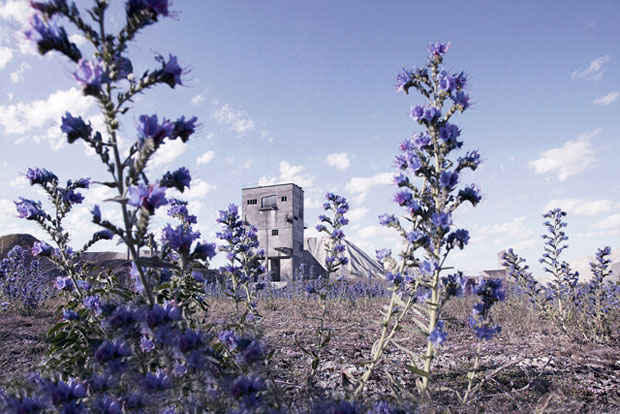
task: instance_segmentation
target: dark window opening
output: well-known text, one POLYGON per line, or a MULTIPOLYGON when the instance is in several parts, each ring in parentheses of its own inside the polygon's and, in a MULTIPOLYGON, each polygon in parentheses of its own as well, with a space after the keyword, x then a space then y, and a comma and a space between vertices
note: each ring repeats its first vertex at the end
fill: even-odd
POLYGON ((287 202, 287 196, 282 196, 281 198, 281 202, 287 202))
POLYGON ((272 232, 272 236, 278 236, 279 234, 279 230, 277 229, 273 229, 272 232))
POLYGON ((257 205, 257 199, 250 199, 248 200, 247 201, 247 205, 257 205))
POLYGON ((276 205, 276 196, 274 195, 270 195, 272 196, 263 197, 261 200, 261 208, 266 208, 275 207, 276 205))

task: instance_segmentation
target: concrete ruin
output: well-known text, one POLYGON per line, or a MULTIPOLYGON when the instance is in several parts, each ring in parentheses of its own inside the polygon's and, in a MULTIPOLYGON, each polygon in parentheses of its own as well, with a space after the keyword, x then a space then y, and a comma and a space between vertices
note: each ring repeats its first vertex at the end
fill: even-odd
MULTIPOLYGON (((257 229, 259 245, 265 252, 265 267, 272 281, 288 281, 302 279, 316 278, 327 273, 323 265, 326 256, 325 247, 326 238, 304 237, 304 193, 302 188, 293 183, 275 185, 248 187, 242 188, 241 218, 248 225, 254 225, 257 229)), ((341 268, 335 276, 343 276, 349 279, 376 277, 383 277, 384 270, 378 263, 353 244, 345 240, 346 249, 343 255, 349 259, 349 263, 341 268)))
MULTIPOLYGON (((272 281, 291 280, 296 278, 296 272, 308 261, 313 261, 308 256, 304 261, 304 193, 302 188, 292 183, 242 188, 242 218, 246 224, 256 226, 259 245, 265 252, 266 261, 265 266, 270 275, 272 281)), ((318 273, 326 271, 318 263, 311 263, 318 273)))

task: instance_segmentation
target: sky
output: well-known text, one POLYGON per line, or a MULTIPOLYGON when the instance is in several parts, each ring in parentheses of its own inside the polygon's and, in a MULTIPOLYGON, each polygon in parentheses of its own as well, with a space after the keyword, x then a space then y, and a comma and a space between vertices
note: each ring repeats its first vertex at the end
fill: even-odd
MULTIPOLYGON (((197 116, 202 126, 185 146, 178 140, 164 144, 148 171, 154 178, 184 165, 191 170, 192 188, 183 195, 198 218, 203 239, 215 241, 217 211, 241 200, 241 187, 293 181, 304 189, 308 237, 314 235, 323 195, 329 190, 349 198, 351 207, 347 238, 372 256, 377 248, 399 249, 399 235, 379 225, 377 216, 382 213, 403 213, 393 200, 394 157, 402 140, 421 129, 408 115, 411 106, 423 103, 421 95, 395 93, 395 76, 403 67, 424 66, 430 42, 451 42, 443 63, 449 71, 467 71, 473 107, 452 119, 462 129, 463 151, 478 149, 485 161, 476 171, 463 175, 460 183, 480 185, 485 199, 476 207, 461 207, 454 217, 457 226, 470 230, 470 245, 451 255, 448 263, 470 274, 498 267, 497 252, 512 247, 527 260, 537 277, 544 276, 538 261, 542 253, 543 213, 557 206, 567 211, 569 245, 564 258, 569 261, 586 256, 607 245, 620 249, 620 44, 620 3, 611 1, 522 1, 518 2, 462 1, 230 1, 178 0, 172 3, 173 16, 143 30, 128 49, 136 74, 157 66, 154 56, 174 54, 185 69, 182 87, 161 86, 140 96, 122 121, 121 138, 126 149, 136 138, 136 122, 141 113, 162 117, 197 116)), ((23 232, 46 238, 33 222, 17 219, 13 200, 22 197, 44 200, 44 195, 30 187, 23 174, 30 166, 52 169, 61 180, 86 176, 105 182, 107 172, 84 144, 68 144, 58 129, 65 110, 84 117, 103 130, 96 101, 83 96, 71 74, 76 65, 55 52, 41 57, 23 35, 31 13, 26 0, 0 0, 0 181, 0 234, 23 232)), ((85 203, 76 207, 66 223, 77 248, 97 229, 89 220, 93 203, 101 204, 104 217, 120 219, 117 205, 101 201, 113 195, 109 189, 95 185, 88 191, 85 203)), ((113 0, 106 24, 111 31, 124 24, 123 2, 113 0)), ((90 54, 86 40, 67 25, 72 40, 90 54)), ((120 249, 112 241, 98 244, 94 250, 120 249)), ((155 222, 161 226, 166 221, 163 209, 155 222)), ((77 6, 89 6, 91 1, 79 0, 77 6)))

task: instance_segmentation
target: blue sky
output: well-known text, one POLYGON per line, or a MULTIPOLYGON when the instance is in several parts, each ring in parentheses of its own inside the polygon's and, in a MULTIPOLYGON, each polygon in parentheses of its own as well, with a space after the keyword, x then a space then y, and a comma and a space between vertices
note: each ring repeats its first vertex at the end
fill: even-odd
MULTIPOLYGON (((464 150, 479 149, 486 161, 477 171, 462 178, 461 182, 479 184, 486 199, 476 208, 464 208, 455 216, 459 226, 470 229, 471 245, 454 256, 451 263, 471 274, 497 266, 497 251, 512 246, 525 257, 540 277, 542 214, 553 206, 566 209, 571 248, 566 253, 567 260, 593 254, 598 246, 620 247, 620 127, 620 28, 617 24, 620 8, 617 2, 536 1, 490 2, 214 1, 174 1, 176 15, 144 30, 129 49, 136 73, 156 65, 153 55, 173 53, 187 70, 183 87, 173 90, 163 87, 143 94, 123 120, 122 135, 126 145, 136 138, 135 123, 141 113, 175 118, 181 115, 197 116, 203 125, 187 146, 173 141, 165 145, 150 172, 156 175, 185 164, 196 181, 187 197, 198 216, 203 237, 214 241, 216 211, 240 200, 241 186, 294 181, 305 189, 307 223, 313 227, 323 193, 333 191, 350 198, 352 211, 347 237, 372 255, 377 248, 398 246, 397 235, 378 226, 378 213, 400 213, 392 198, 393 159, 401 140, 420 129, 408 116, 409 107, 423 101, 414 94, 407 96, 394 92, 395 75, 401 68, 425 64, 428 43, 440 41, 452 42, 444 63, 449 70, 468 72, 474 106, 454 120, 463 129, 464 150)), ((24 180, 25 169, 36 166, 51 169, 62 179, 87 176, 104 181, 107 174, 82 144, 68 146, 59 131, 60 116, 67 110, 101 124, 94 101, 83 97, 71 75, 75 64, 53 53, 40 58, 21 34, 31 13, 25 0, 0 0, 0 166, 0 178, 5 184, 0 192, 0 233, 26 232, 42 236, 32 223, 17 219, 12 201, 18 197, 41 198, 24 180)), ((77 208, 68 223, 78 247, 95 227, 89 224, 91 202, 77 208)), ((121 2, 115 1, 110 11, 108 28, 116 28, 123 20, 121 2)), ((110 194, 96 186, 88 194, 97 203, 110 194)), ((105 205, 103 212, 114 218, 114 206, 105 205)), ((100 244, 99 249, 115 249, 114 244, 100 244)))

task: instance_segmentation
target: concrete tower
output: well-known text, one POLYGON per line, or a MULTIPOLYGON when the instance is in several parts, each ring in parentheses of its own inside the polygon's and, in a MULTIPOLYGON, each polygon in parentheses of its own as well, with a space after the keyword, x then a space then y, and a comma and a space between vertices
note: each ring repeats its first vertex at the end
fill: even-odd
POLYGON ((260 247, 265 251, 267 270, 271 272, 272 281, 289 280, 294 279, 294 273, 304 259, 304 193, 300 187, 292 183, 284 184, 246 188, 242 188, 242 218, 245 223, 255 226, 258 230, 258 239, 260 247))

